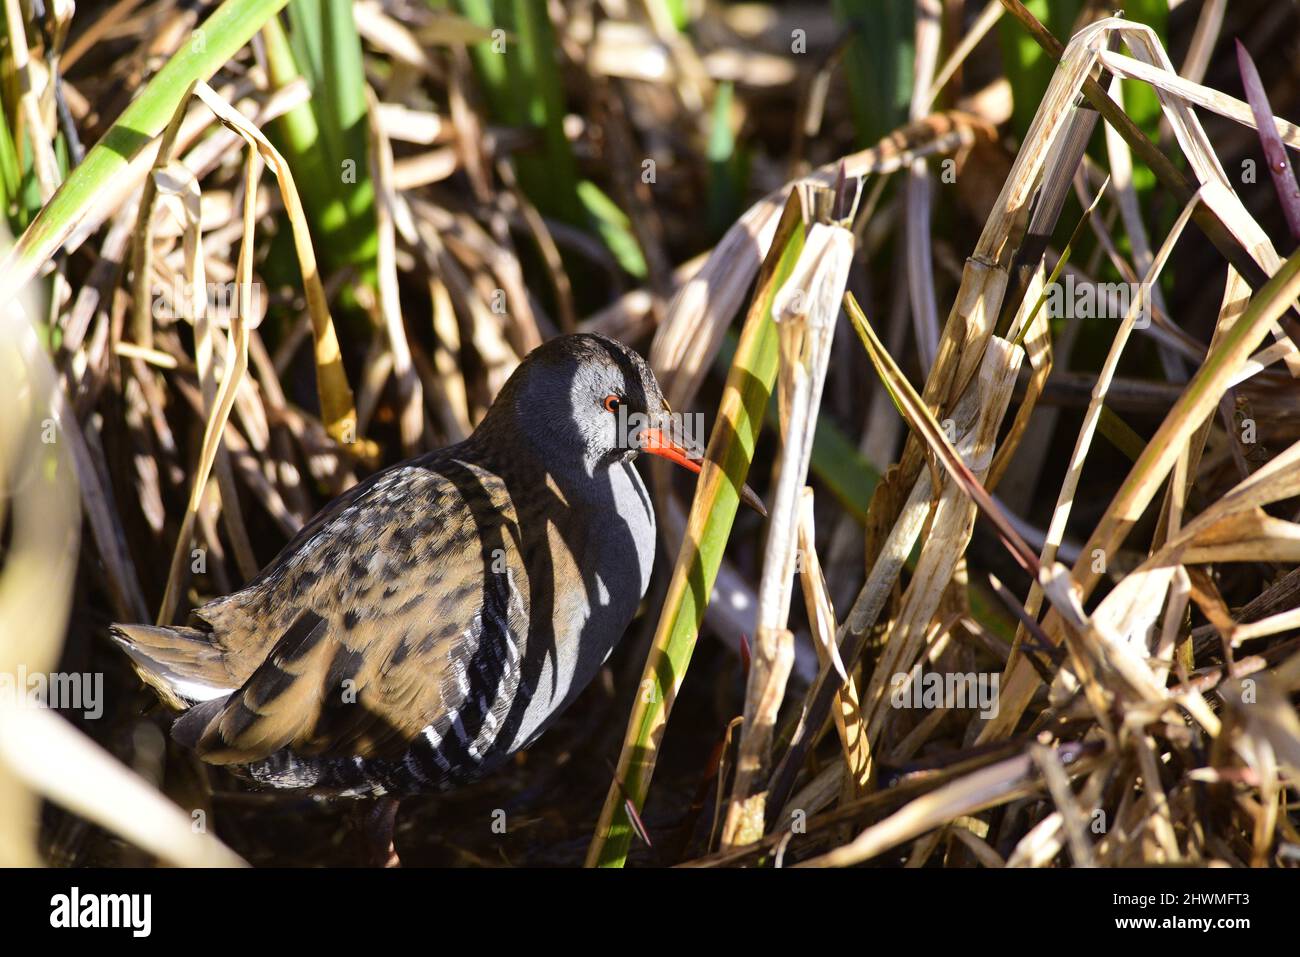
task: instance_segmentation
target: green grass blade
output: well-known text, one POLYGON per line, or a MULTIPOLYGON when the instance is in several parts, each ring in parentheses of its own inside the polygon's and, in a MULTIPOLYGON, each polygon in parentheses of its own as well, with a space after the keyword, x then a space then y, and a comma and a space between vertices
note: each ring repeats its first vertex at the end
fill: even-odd
MULTIPOLYGON (((880 479, 880 474, 861 453, 847 434, 824 414, 818 418, 812 453, 812 472, 859 523, 865 523, 869 503, 880 479)), ((729 329, 721 345, 715 366, 723 375, 732 366, 737 345, 737 336, 729 329)), ((765 415, 765 422, 774 430, 779 428, 779 413, 775 403, 769 402, 765 415)))
POLYGON ((599 235, 624 270, 639 280, 647 276, 646 262, 625 214, 593 183, 580 179, 572 149, 562 126, 566 109, 555 34, 543 0, 458 0, 459 11, 471 22, 488 30, 502 30, 515 41, 502 44, 499 38, 470 45, 471 59, 494 121, 537 132, 541 143, 537 149, 518 152, 514 158, 521 189, 541 212, 573 225, 589 228, 599 235))
POLYGON ((792 194, 761 273, 730 372, 706 457, 721 466, 722 475, 706 466, 691 509, 687 529, 628 726, 621 757, 587 859, 587 864, 618 868, 625 862, 634 827, 624 802, 643 807, 670 709, 689 665, 700 626, 730 532, 777 371, 779 337, 770 313, 774 295, 792 270, 802 250, 805 232, 798 198, 792 194))
POLYGON ((734 85, 728 81, 717 85, 710 123, 710 133, 707 148, 707 157, 709 164, 709 184, 707 220, 710 236, 720 237, 743 212, 741 205, 745 195, 746 164, 743 154, 738 151, 732 126, 732 110, 734 95, 734 85))
POLYGON ((324 67, 322 60, 324 41, 320 11, 318 5, 312 2, 305 3, 292 0, 286 10, 290 29, 288 35, 296 65, 314 91, 321 86, 324 67))
MULTIPOLYGON (((327 175, 323 150, 318 148, 321 138, 315 110, 309 102, 299 105, 274 121, 269 133, 274 143, 290 164, 314 228, 319 229, 318 238, 322 240, 346 227, 346 212, 341 203, 332 203, 325 180, 327 175)), ((275 88, 283 89, 302 77, 310 77, 310 70, 299 66, 308 55, 293 53, 293 44, 277 18, 271 18, 262 30, 271 81, 275 88)), ((295 39, 301 42, 304 34, 295 31, 295 39)))
POLYGON ((649 0, 647 7, 655 6, 659 8, 663 17, 671 23, 678 32, 685 32, 691 24, 691 11, 686 0, 649 0))
MULTIPOLYGON (((311 101, 296 108, 275 131, 284 135, 282 150, 300 184, 315 179, 306 191, 313 201, 307 205, 310 226, 329 268, 356 265, 363 282, 374 283, 378 242, 374 187, 368 165, 368 109, 361 43, 354 21, 352 4, 327 0, 289 0, 289 44, 297 70, 307 80, 312 92, 311 101)), ((272 39, 279 22, 267 29, 267 54, 278 86, 293 80, 295 71, 285 61, 285 42, 272 39)))
MULTIPOLYGON (((522 122, 522 115, 518 112, 517 104, 511 95, 509 86, 510 80, 507 66, 508 46, 504 50, 490 40, 470 45, 469 52, 481 87, 487 99, 490 113, 497 118, 511 122, 522 122)), ((473 23, 487 30, 507 29, 506 23, 497 24, 493 0, 457 0, 456 5, 461 15, 473 23)), ((512 25, 513 17, 507 17, 512 25)))
MULTIPOLYGON (((998 25, 1005 72, 1012 89, 1013 101, 1012 127, 1018 139, 1023 139, 1056 68, 1056 60, 1044 51, 1013 17, 1003 17, 998 25)), ((1080 0, 1029 0, 1024 4, 1057 38, 1065 42, 1072 33, 1072 26, 1082 5, 1080 0)))
POLYGON ((515 159, 520 185, 540 211, 575 225, 585 225, 586 217, 579 197, 576 164, 563 127, 565 107, 554 32, 546 11, 545 0, 459 0, 460 11, 471 21, 487 29, 503 29, 517 38, 517 42, 502 44, 492 40, 471 46, 471 57, 494 119, 504 124, 535 130, 541 139, 539 149, 518 153, 515 159))
POLYGON ((365 228, 365 241, 358 251, 369 250, 368 259, 372 264, 377 243, 373 186, 368 170, 369 127, 366 82, 361 53, 361 43, 354 20, 352 3, 318 0, 324 8, 324 46, 322 53, 328 65, 322 78, 324 96, 321 109, 327 111, 331 121, 321 123, 323 133, 339 166, 346 161, 355 161, 357 170, 356 184, 342 192, 352 223, 365 228))
POLYGON ((597 232, 623 269, 631 275, 643 281, 647 275, 647 265, 640 246, 632 232, 630 221, 616 203, 602 192, 596 184, 588 180, 582 180, 578 186, 579 196, 590 224, 597 232))
POLYGON ((866 146, 877 142, 906 121, 911 94, 915 42, 913 4, 870 0, 833 0, 831 7, 838 21, 853 30, 853 38, 844 54, 843 69, 847 78, 859 145, 866 146))
POLYGON ((22 168, 6 116, 0 103, 0 206, 13 229, 21 229, 27 225, 33 212, 26 203, 24 197, 22 168))

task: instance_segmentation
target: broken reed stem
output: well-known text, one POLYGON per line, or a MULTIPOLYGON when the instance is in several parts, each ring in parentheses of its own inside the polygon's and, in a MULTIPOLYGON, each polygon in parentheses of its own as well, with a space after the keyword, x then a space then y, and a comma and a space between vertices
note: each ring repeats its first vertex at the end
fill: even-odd
MULTIPOLYGON (((765 794, 753 792, 757 782, 766 778, 773 731, 793 658, 793 636, 786 627, 797 560, 798 499, 811 461, 812 442, 831 346, 833 329, 853 258, 854 236, 845 226, 813 223, 803 251, 787 283, 778 292, 772 308, 780 340, 779 400, 783 445, 758 597, 758 621, 747 688, 746 704, 734 785, 722 836, 724 849, 754 842, 764 831, 765 794)), ((815 193, 831 194, 825 187, 815 187, 805 208, 816 206, 815 193)))
POLYGON ((687 524, 642 677, 642 694, 638 694, 630 715, 619 761, 586 858, 587 866, 619 867, 625 862, 633 829, 626 807, 629 798, 633 808, 643 805, 657 760, 657 752, 675 697, 687 670, 710 591, 716 579, 762 419, 777 372, 776 330, 770 316, 775 293, 790 273, 804 246, 805 233, 797 195, 789 196, 764 261, 726 383, 687 524))
POLYGON ((835 614, 815 546, 815 531, 812 488, 805 487, 801 493, 798 535, 798 545, 800 558, 799 569, 807 616, 812 628, 814 643, 822 667, 829 664, 844 685, 837 694, 837 702, 832 714, 844 755, 847 774, 846 798, 854 798, 866 793, 869 782, 869 751, 856 680, 846 669, 839 652, 835 614))

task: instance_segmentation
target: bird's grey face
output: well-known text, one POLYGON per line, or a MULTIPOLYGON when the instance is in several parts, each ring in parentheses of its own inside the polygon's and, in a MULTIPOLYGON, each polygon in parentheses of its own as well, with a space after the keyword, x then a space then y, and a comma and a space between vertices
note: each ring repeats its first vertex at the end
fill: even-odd
POLYGON ((626 349, 619 348, 608 351, 608 361, 587 361, 579 366, 572 382, 569 398, 572 422, 581 439, 584 460, 594 468, 633 458, 642 448, 644 434, 647 429, 659 427, 666 419, 667 406, 655 377, 640 356, 626 349))
MULTIPOLYGON (((672 412, 649 366, 636 352, 608 337, 592 333, 556 337, 534 350, 514 373, 488 417, 513 416, 516 430, 553 474, 591 477, 617 463, 627 461, 640 452, 664 458, 698 474, 703 461, 703 421, 697 416, 682 420, 672 412)), ((767 513, 757 495, 745 484, 741 490, 741 500, 763 515, 767 513)))
POLYGON ((638 354, 614 340, 596 334, 559 337, 536 350, 518 372, 523 378, 515 399, 516 414, 521 417, 547 458, 568 466, 578 465, 588 476, 619 461, 627 461, 642 451, 665 456, 691 468, 699 461, 699 450, 683 446, 660 388, 648 365, 638 354))

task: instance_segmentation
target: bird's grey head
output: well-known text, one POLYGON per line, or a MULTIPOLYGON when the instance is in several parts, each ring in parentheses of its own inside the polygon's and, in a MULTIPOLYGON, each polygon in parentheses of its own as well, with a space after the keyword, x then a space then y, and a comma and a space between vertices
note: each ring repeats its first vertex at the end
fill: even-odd
POLYGON ((576 334, 554 338, 531 352, 509 379, 488 417, 508 414, 535 454, 556 474, 577 469, 588 475, 635 456, 643 447, 645 430, 659 427, 667 418, 668 408, 659 385, 644 358, 618 341, 599 334, 576 334))
MULTIPOLYGON (((672 412, 648 364, 636 352, 613 339, 599 334, 578 334, 556 337, 529 353, 504 386, 475 435, 496 435, 495 448, 528 451, 553 477, 581 482, 642 452, 664 458, 692 472, 699 473, 703 464, 702 421, 698 415, 680 418, 672 412)), ((767 511, 749 485, 741 485, 740 499, 766 518, 767 511)))

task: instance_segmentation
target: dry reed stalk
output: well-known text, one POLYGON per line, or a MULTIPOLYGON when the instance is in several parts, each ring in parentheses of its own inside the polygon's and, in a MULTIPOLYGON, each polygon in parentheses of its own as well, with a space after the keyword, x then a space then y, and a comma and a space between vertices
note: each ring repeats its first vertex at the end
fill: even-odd
MULTIPOLYGON (((209 405, 202 455, 192 484, 189 502, 174 549, 163 599, 156 621, 160 624, 171 624, 184 584, 194 527, 209 474, 218 455, 220 437, 233 404, 234 391, 247 365, 247 344, 246 317, 251 310, 251 290, 240 286, 240 307, 233 319, 226 360, 226 375, 218 392, 213 392, 214 380, 209 359, 211 344, 206 317, 206 287, 197 218, 197 183, 186 190, 188 239, 186 246, 189 309, 196 322, 196 358, 204 385, 205 403, 209 405)), ((251 282, 252 222, 257 167, 251 162, 256 153, 250 141, 250 164, 246 171, 245 251, 240 258, 245 285, 251 282)), ((169 151, 190 95, 201 90, 191 84, 168 126, 158 156, 163 160, 169 151)), ((146 247, 136 260, 141 269, 148 263, 152 241, 147 229, 143 231, 146 247)), ((151 205, 142 202, 141 215, 151 219, 151 205)), ((137 301, 138 314, 143 305, 137 301)))
MULTIPOLYGON (((863 700, 868 723, 868 738, 874 750, 886 715, 887 687, 896 675, 910 672, 922 649, 925 630, 936 610, 973 530, 977 508, 956 482, 948 478, 931 497, 932 506, 926 543, 903 598, 903 606, 890 631, 884 653, 869 682, 863 700)), ((974 399, 975 417, 965 428, 955 417, 951 427, 956 436, 955 449, 978 480, 985 476, 992 461, 998 430, 1010 399, 1011 388, 1023 357, 1023 351, 995 337, 991 340, 974 399)))
MULTIPOLYGON (((848 866, 868 860, 889 849, 963 815, 970 815, 1035 792, 1041 787, 1030 756, 1018 756, 973 773, 915 799, 881 822, 866 829, 847 845, 800 863, 800 867, 848 866)), ((1075 776, 1092 769, 1093 760, 1072 755, 1070 770, 1075 776)))
POLYGON ((408 457, 424 450, 426 435, 423 392, 420 380, 414 369, 405 327, 402 319, 396 255, 396 234, 400 231, 404 239, 413 245, 418 239, 408 206, 399 203, 393 183, 393 156, 391 144, 376 119, 378 115, 378 99, 371 88, 366 86, 371 122, 371 174, 375 182, 378 243, 377 257, 379 274, 377 308, 387 335, 393 366, 392 371, 400 396, 399 427, 402 446, 408 457))
POLYGON ((869 754, 859 702, 859 694, 855 678, 847 672, 840 655, 836 635, 838 629, 835 614, 815 546, 812 490, 806 487, 801 494, 798 531, 798 548, 803 560, 799 572, 808 619, 812 624, 814 645, 823 666, 828 664, 844 684, 837 695, 838 703, 832 714, 845 758, 847 796, 858 796, 865 792, 869 781, 869 754))
MULTIPOLYGON (((907 251, 907 278, 916 346, 922 368, 927 368, 933 363, 937 349, 939 322, 933 279, 932 240, 930 224, 932 195, 932 186, 925 159, 917 157, 907 165, 905 185, 905 239, 907 251)), ((910 123, 920 121, 929 111, 929 89, 933 82, 940 44, 940 6, 937 0, 916 0, 915 48, 912 97, 908 114, 910 123)))
MULTIPOLYGON (((811 462, 812 440, 830 355, 833 328, 853 257, 854 237, 843 225, 818 221, 812 223, 802 252, 788 280, 777 293, 772 307, 779 338, 778 398, 782 428, 782 454, 773 501, 758 600, 758 625, 754 642, 735 780, 722 837, 723 848, 750 843, 763 834, 765 795, 753 793, 755 783, 765 777, 773 731, 793 659, 793 634, 786 628, 797 561, 798 500, 811 462)), ((812 215, 824 198, 812 189, 805 196, 805 215, 812 215)), ((826 206, 838 204, 839 196, 833 193, 826 206)))
MULTIPOLYGON (((656 331, 650 354, 651 365, 662 379, 669 401, 677 408, 689 407, 720 344, 726 328, 757 273, 761 259, 769 247, 779 213, 793 184, 788 184, 751 206, 715 247, 702 267, 682 285, 669 305, 667 319, 656 331)), ((798 182, 831 186, 842 163, 847 179, 898 171, 916 159, 955 152, 982 134, 982 128, 962 113, 934 114, 883 139, 879 144, 823 166, 798 182)))

